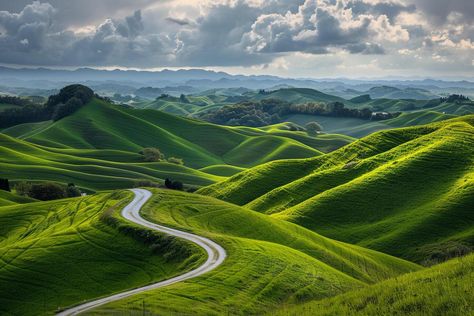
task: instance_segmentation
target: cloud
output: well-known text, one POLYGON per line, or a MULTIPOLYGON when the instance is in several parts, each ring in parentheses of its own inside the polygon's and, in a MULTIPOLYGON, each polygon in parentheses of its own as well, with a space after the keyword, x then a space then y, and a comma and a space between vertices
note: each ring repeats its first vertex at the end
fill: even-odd
POLYGON ((369 12, 382 11, 387 8, 392 8, 391 13, 392 18, 404 10, 409 10, 404 6, 396 7, 392 5, 381 7, 377 4, 373 5, 364 2, 362 7, 358 7, 358 13, 353 13, 354 1, 348 4, 343 1, 306 0, 295 13, 287 12, 283 14, 268 14, 259 16, 252 26, 251 31, 244 35, 244 44, 249 51, 264 53, 281 53, 297 51, 318 54, 325 54, 334 49, 342 49, 351 53, 378 54, 384 53, 382 42, 387 41, 405 41, 409 39, 409 33, 402 26, 393 24, 387 15, 374 15, 369 12))
POLYGON ((454 0, 447 2, 416 0, 211 0, 196 3, 176 0, 155 1, 149 0, 88 0, 74 1, 52 0, 45 2, 21 0, 12 1, 0 0, 0 42, 0 63, 8 64, 58 66, 114 66, 148 68, 155 67, 246 67, 256 69, 276 69, 281 72, 307 68, 294 64, 298 62, 328 60, 341 65, 330 65, 335 69, 345 69, 350 60, 362 61, 378 59, 371 67, 403 68, 407 65, 432 64, 434 69, 440 64, 456 63, 461 65, 450 69, 472 69, 472 56, 474 48, 473 2, 454 0))

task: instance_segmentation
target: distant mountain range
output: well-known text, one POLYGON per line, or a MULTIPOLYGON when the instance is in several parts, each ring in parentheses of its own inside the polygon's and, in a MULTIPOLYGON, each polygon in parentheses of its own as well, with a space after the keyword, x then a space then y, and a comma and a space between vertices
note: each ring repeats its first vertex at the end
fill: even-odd
MULTIPOLYGON (((470 96, 474 96, 474 81, 448 81, 432 79, 416 80, 364 79, 347 79, 343 78, 327 79, 285 78, 267 75, 233 75, 228 73, 209 70, 197 69, 164 70, 159 71, 113 70, 103 70, 88 68, 81 68, 74 70, 62 70, 42 68, 18 68, 0 67, 0 92, 11 93, 17 93, 11 88, 54 90, 71 83, 81 83, 90 86, 99 93, 114 94, 112 93, 130 94, 137 89, 144 87, 162 88, 181 87, 177 89, 172 89, 176 94, 183 93, 197 93, 210 89, 235 88, 262 89, 273 90, 283 87, 312 88, 344 98, 350 98, 364 94, 369 94, 374 97, 427 99, 452 93, 461 93, 470 96), (379 91, 370 91, 377 86, 379 91), (421 89, 425 91, 417 91, 413 89, 421 89), (387 91, 387 87, 394 91, 387 91), (379 94, 382 87, 383 93, 379 94)), ((41 94, 40 90, 35 94, 41 94)))

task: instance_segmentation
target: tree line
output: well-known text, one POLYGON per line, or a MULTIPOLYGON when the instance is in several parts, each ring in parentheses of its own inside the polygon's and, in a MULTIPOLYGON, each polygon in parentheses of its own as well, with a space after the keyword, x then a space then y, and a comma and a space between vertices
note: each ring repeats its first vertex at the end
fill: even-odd
MULTIPOLYGON (((215 111, 205 113, 199 116, 201 119, 218 124, 236 126, 240 125, 256 127, 279 123, 283 121, 282 117, 287 115, 298 114, 339 117, 350 117, 364 119, 373 119, 373 111, 368 108, 356 109, 346 108, 344 104, 340 102, 311 102, 300 104, 294 104, 284 101, 276 99, 268 99, 259 101, 247 101, 232 105, 225 106, 215 111)), ((390 113, 379 119, 386 119, 396 117, 400 113, 390 113)))

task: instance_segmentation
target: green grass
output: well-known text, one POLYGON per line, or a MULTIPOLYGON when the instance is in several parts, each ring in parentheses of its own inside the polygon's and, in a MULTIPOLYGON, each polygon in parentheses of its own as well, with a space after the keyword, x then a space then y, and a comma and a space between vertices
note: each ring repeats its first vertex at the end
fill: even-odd
POLYGON ((434 110, 426 110, 410 112, 405 112, 396 118, 382 121, 372 121, 355 118, 334 117, 330 117, 300 114, 285 116, 284 119, 291 122, 302 125, 312 121, 318 121, 323 127, 323 132, 335 134, 341 134, 360 138, 368 135, 374 132, 393 128, 415 126, 451 119, 456 117, 456 115, 450 114, 444 114, 440 111, 432 109, 434 110))
POLYGON ((60 149, 41 146, 0 134, 0 156, 1 176, 8 178, 12 181, 29 180, 43 181, 47 180, 67 183, 72 182, 81 187, 90 191, 133 187, 137 181, 145 180, 159 182, 168 177, 193 185, 203 185, 210 184, 223 178, 184 166, 163 162, 148 163, 142 162, 140 155, 128 152, 111 150, 100 150, 60 149))
POLYGON ((375 316, 382 315, 470 315, 474 314, 474 254, 463 258, 458 258, 431 268, 397 277, 366 288, 331 298, 273 311, 268 315, 322 315, 371 315, 375 316))
POLYGON ((154 196, 141 212, 147 219, 167 226, 189 231, 212 239, 220 244, 226 249, 228 256, 223 265, 205 275, 158 290, 151 291, 97 308, 91 314, 124 313, 140 313, 144 304, 147 312, 157 314, 189 314, 218 315, 227 313, 234 314, 259 314, 268 309, 278 307, 282 304, 301 302, 310 299, 328 297, 410 271, 420 269, 417 265, 377 252, 331 240, 294 224, 283 221, 224 202, 199 195, 166 190, 153 190, 154 196))
MULTIPOLYGON (((31 142, 49 147, 81 149, 111 149, 137 153, 144 147, 158 147, 165 155, 183 158, 187 166, 195 168, 202 168, 210 165, 226 163, 224 155, 256 136, 238 129, 225 127, 176 116, 153 110, 134 110, 108 104, 99 100, 95 100, 72 115, 52 124, 32 135, 21 135, 15 130, 12 134, 31 142)), ((298 155, 299 148, 306 148, 305 143, 288 137, 278 136, 282 139, 281 146, 292 145, 296 151, 291 155, 298 155)), ((317 155, 319 151, 315 147, 310 150, 301 150, 301 156, 317 155)), ((267 136, 265 132, 258 130, 254 131, 260 136, 267 136)), ((311 142, 311 136, 299 138, 311 142)), ((273 143, 274 135, 270 133, 269 141, 273 143)), ((256 157, 255 160, 263 160, 264 156, 256 157)), ((265 157, 272 152, 264 152, 265 157)))
POLYGON ((131 199, 132 193, 123 191, 118 191, 79 198, 4 207, 0 207, 0 277, 2 286, 0 288, 0 315, 25 315, 52 314, 58 309, 88 300, 172 277, 200 264, 204 258, 204 252, 195 245, 176 239, 147 231, 122 220, 117 214, 131 199))
POLYGON ((464 252, 474 246, 473 215, 470 211, 474 202, 474 115, 424 126, 378 132, 329 154, 310 159, 274 161, 242 172, 220 183, 201 189, 200 193, 209 195, 299 224, 331 238, 378 250, 418 262, 429 264, 454 255, 459 251, 464 252))
POLYGON ((28 203, 36 201, 37 200, 33 199, 26 197, 20 196, 13 193, 1 190, 0 191, 0 207, 21 204, 28 203))
POLYGON ((233 174, 238 170, 277 159, 313 157, 321 154, 318 148, 327 151, 342 146, 354 140, 344 136, 311 137, 302 132, 280 131, 266 131, 254 128, 237 128, 220 126, 186 118, 182 118, 154 110, 135 110, 109 104, 98 100, 94 100, 74 114, 56 122, 47 122, 23 124, 4 130, 0 137, 0 164, 2 168, 0 175, 15 180, 51 180, 61 182, 73 182, 91 191, 132 187, 139 179, 161 182, 167 177, 195 186, 208 185, 233 174), (178 157, 184 160, 185 166, 178 166, 164 162, 158 163, 144 163, 139 152, 143 147, 157 147, 168 157, 178 157), (215 166, 217 172, 207 173, 199 170, 215 166), (223 173, 221 166, 227 166, 223 173))

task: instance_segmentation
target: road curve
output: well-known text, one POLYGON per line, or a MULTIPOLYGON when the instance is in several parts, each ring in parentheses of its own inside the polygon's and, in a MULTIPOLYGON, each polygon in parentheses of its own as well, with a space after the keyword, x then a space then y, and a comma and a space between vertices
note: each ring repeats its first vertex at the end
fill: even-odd
POLYGON ((221 246, 209 239, 189 233, 166 227, 147 221, 140 216, 139 212, 143 205, 149 200, 152 195, 150 191, 143 189, 131 189, 135 196, 132 202, 125 207, 122 211, 122 216, 128 220, 135 223, 150 229, 188 240, 203 248, 207 252, 208 258, 205 263, 193 270, 170 279, 113 295, 85 303, 65 310, 57 314, 61 316, 66 315, 75 315, 80 313, 111 302, 126 298, 139 293, 150 290, 164 287, 178 282, 197 277, 214 269, 223 263, 226 257, 226 252, 221 246))

